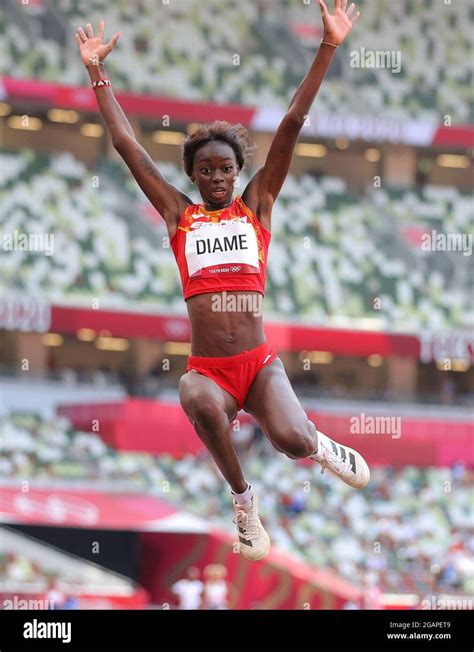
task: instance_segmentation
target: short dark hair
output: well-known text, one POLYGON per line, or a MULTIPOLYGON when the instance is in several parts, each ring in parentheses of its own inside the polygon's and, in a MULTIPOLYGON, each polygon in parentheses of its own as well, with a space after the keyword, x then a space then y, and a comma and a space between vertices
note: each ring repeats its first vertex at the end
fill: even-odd
POLYGON ((183 163, 186 174, 191 178, 194 161, 194 156, 198 149, 212 141, 221 141, 226 143, 231 146, 235 153, 238 166, 241 170, 249 165, 255 146, 246 128, 239 124, 234 124, 224 121, 213 121, 215 122, 199 125, 195 131, 184 139, 183 146, 183 163))

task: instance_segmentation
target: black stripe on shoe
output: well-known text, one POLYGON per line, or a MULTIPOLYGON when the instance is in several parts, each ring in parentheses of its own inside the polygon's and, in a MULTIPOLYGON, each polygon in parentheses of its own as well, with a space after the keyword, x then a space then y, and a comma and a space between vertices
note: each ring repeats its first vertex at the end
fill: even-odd
POLYGON ((342 458, 343 461, 347 460, 346 459, 346 452, 345 448, 341 445, 340 446, 340 454, 342 458))
POLYGON ((240 543, 244 544, 248 546, 253 547, 252 541, 244 539, 243 537, 239 536, 239 539, 240 543))
POLYGON ((331 443, 333 450, 333 451, 336 455, 338 454, 337 447, 334 441, 330 440, 329 440, 331 443))
POLYGON ((351 470, 355 473, 356 473, 356 463, 355 456, 353 453, 349 453, 349 458, 351 466, 351 470))

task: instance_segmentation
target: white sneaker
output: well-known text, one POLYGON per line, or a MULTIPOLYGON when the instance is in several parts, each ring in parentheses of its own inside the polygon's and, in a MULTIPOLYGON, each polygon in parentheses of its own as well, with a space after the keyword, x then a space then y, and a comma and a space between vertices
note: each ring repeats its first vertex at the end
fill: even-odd
POLYGON ((352 487, 359 489, 364 488, 368 483, 370 479, 370 470, 365 460, 358 452, 351 448, 342 445, 334 441, 319 431, 317 431, 318 441, 318 451, 309 458, 321 464, 321 473, 324 473, 326 468, 352 487))
POLYGON ((270 539, 267 533, 261 524, 258 513, 258 499, 256 493, 254 492, 250 503, 243 505, 239 505, 234 501, 234 507, 236 511, 236 517, 234 521, 238 528, 239 548, 239 552, 247 559, 253 561, 259 560, 263 558, 269 553, 270 547, 270 539))

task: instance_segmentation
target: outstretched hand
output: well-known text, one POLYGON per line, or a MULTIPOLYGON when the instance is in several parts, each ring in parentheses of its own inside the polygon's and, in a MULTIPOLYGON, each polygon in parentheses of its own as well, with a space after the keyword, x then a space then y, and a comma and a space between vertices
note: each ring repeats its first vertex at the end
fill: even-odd
POLYGON ((355 6, 353 2, 347 9, 347 0, 335 0, 335 7, 333 13, 330 14, 326 5, 323 0, 319 0, 322 16, 324 28, 324 35, 323 40, 337 46, 341 44, 350 32, 354 24, 358 19, 360 15, 359 10, 354 14, 355 6))
POLYGON ((110 54, 120 36, 120 32, 115 33, 107 44, 103 42, 105 23, 102 19, 99 24, 99 29, 96 37, 91 24, 87 24, 85 33, 82 27, 78 27, 75 36, 77 42, 79 46, 82 60, 85 65, 97 65, 103 62, 106 57, 110 54))

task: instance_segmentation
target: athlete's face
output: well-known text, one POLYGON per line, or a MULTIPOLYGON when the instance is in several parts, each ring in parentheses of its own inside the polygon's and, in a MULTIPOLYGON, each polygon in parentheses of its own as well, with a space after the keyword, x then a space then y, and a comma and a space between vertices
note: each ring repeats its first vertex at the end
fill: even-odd
POLYGON ((192 177, 198 188, 203 200, 207 204, 218 206, 224 206, 232 200, 235 179, 238 175, 239 171, 234 150, 227 143, 220 141, 213 141, 201 147, 195 154, 192 177))

